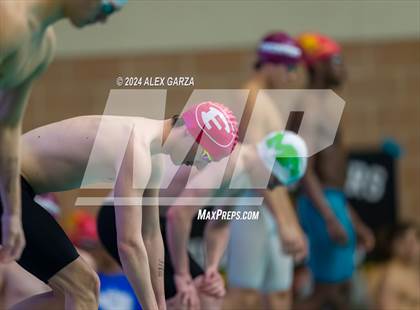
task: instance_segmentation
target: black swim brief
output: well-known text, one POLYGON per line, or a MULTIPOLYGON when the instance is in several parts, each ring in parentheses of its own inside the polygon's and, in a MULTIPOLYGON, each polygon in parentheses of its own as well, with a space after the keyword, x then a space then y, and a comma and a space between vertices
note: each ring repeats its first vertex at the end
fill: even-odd
MULTIPOLYGON (((29 183, 23 178, 21 178, 22 216, 22 223, 26 241, 26 245, 20 258, 17 263, 33 275, 47 284, 48 280, 61 270, 79 257, 77 251, 63 230, 51 214, 50 214, 42 207, 34 201, 35 194, 29 183)), ((0 212, 3 213, 3 208, 0 200, 0 212)), ((0 241, 2 229, 0 222, 0 241)))

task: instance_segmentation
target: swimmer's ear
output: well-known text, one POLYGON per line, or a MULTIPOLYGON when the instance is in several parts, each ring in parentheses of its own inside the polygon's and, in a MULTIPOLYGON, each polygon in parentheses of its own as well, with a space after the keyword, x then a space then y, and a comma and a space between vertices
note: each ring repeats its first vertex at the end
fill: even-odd
POLYGON ((173 128, 180 127, 185 125, 184 119, 178 115, 175 115, 171 117, 171 123, 173 128))
POLYGON ((183 126, 182 128, 183 136, 185 137, 190 136, 191 138, 191 135, 189 131, 187 130, 186 126, 183 126))

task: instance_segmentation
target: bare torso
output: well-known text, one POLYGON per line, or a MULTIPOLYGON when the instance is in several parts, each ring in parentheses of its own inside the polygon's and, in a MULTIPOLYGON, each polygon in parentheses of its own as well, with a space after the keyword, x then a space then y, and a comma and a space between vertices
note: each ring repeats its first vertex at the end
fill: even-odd
POLYGON ((25 2, 15 1, 11 1, 0 4, 2 24, 5 23, 9 26, 3 28, 0 32, 0 74, 0 118, 22 117, 24 106, 27 100, 27 94, 32 83, 47 67, 52 60, 55 48, 55 37, 52 27, 43 28, 30 14, 29 7, 25 2))
MULTIPOLYGON (((63 191, 78 188, 84 181, 85 172, 94 147, 95 153, 101 156, 91 159, 100 171, 108 171, 115 176, 117 167, 116 148, 122 148, 119 152, 126 149, 121 147, 121 140, 128 138, 135 128, 135 143, 141 145, 142 153, 150 157, 150 142, 160 133, 161 122, 143 118, 108 116, 82 116, 47 125, 33 130, 22 136, 22 174, 32 186, 36 193, 63 191), (100 127, 100 136, 97 134, 100 127)), ((113 181, 109 179, 102 179, 98 178, 89 178, 89 182, 108 183, 113 181)), ((150 158, 138 158, 138 163, 145 163, 150 162, 150 158)))
POLYGON ((316 172, 321 182, 324 187, 332 187, 342 189, 344 185, 346 174, 346 156, 345 151, 340 141, 335 140, 337 141, 332 145, 319 153, 315 157, 315 166, 316 172))
POLYGON ((252 80, 245 85, 245 89, 250 89, 250 100, 247 104, 247 107, 244 114, 251 113, 242 117, 245 119, 250 119, 246 129, 240 128, 246 131, 244 143, 254 144, 260 141, 268 134, 273 131, 284 130, 285 123, 279 108, 271 97, 262 90, 265 88, 252 80))
POLYGON ((393 261, 388 266, 386 270, 384 282, 379 285, 385 284, 387 288, 386 294, 392 294, 392 296, 388 296, 383 300, 387 303, 382 306, 386 309, 418 309, 420 305, 420 291, 419 272, 418 267, 411 266, 397 261, 393 261))
MULTIPOLYGON (((329 146, 319 151, 314 155, 310 157, 311 163, 318 178, 323 187, 332 187, 342 189, 344 185, 346 170, 346 153, 342 141, 340 129, 334 128, 328 120, 336 118, 336 111, 330 107, 330 105, 323 103, 329 102, 331 97, 322 93, 313 93, 304 91, 296 102, 296 110, 303 109, 305 114, 304 120, 306 123, 306 127, 300 126, 300 133, 305 139, 310 150, 317 150, 328 145, 329 146), (334 137, 334 144, 331 140, 331 137, 334 137)), ((292 124, 295 126, 300 124, 292 124)))

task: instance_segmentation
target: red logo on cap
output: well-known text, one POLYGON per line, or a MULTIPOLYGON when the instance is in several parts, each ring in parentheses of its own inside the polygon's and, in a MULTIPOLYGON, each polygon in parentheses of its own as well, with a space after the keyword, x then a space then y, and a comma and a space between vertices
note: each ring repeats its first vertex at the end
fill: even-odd
POLYGON ((196 120, 203 132, 210 140, 216 144, 221 147, 226 147, 232 144, 235 138, 235 131, 231 124, 230 125, 229 119, 225 112, 219 106, 209 102, 203 102, 196 107, 195 114, 196 120))

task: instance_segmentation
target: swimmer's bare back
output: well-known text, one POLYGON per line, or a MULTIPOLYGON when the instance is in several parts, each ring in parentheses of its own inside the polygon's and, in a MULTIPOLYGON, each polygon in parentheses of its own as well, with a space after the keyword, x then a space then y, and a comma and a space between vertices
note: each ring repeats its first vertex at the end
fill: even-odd
MULTIPOLYGON (((101 172, 108 171, 110 175, 116 175, 117 163, 119 154, 124 151, 124 143, 120 142, 134 134, 136 144, 140 144, 145 154, 150 153, 148 149, 153 135, 160 130, 160 121, 137 117, 126 117, 93 115, 76 117, 47 125, 33 130, 23 135, 22 140, 22 174, 30 183, 36 193, 67 190, 79 188, 85 176, 86 168, 90 160, 101 172)), ((91 182, 112 182, 112 180, 100 179, 91 180, 91 182)), ((141 162, 147 162, 147 159, 137 159, 141 162)))

